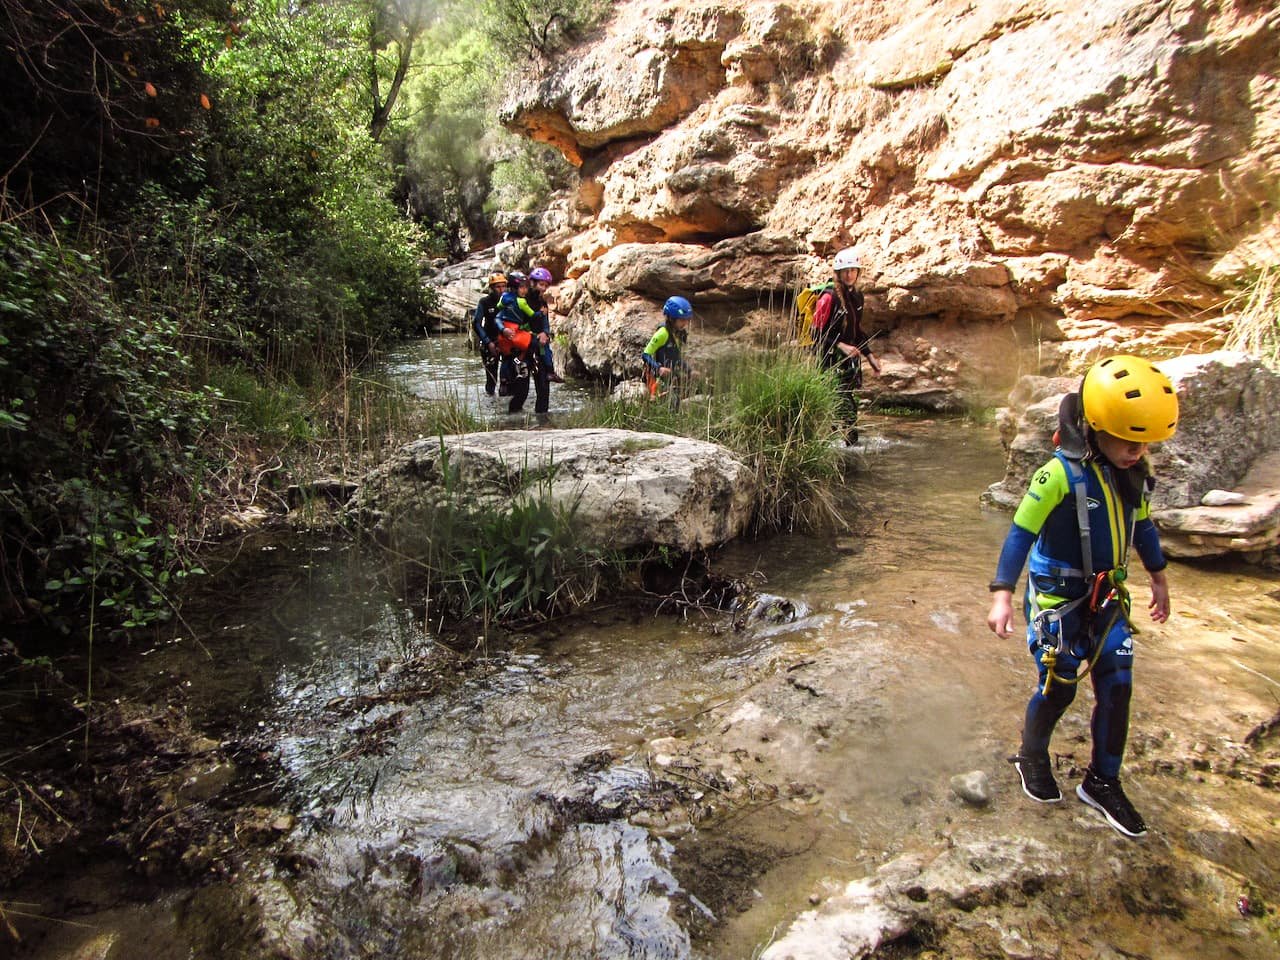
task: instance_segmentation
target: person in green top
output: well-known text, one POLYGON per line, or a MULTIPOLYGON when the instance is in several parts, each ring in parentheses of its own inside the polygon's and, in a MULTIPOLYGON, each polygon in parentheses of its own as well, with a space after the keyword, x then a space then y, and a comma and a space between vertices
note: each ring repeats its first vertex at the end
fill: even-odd
POLYGON ((1135 549, 1151 581, 1150 619, 1158 623, 1168 619, 1170 607, 1166 562, 1149 508, 1154 483, 1146 456, 1148 444, 1167 440, 1176 430, 1179 413, 1177 396, 1168 377, 1144 358, 1122 355, 1098 361, 1085 376, 1080 391, 1067 394, 1060 405, 1056 452, 1033 476, 1007 534, 990 587, 992 601, 987 621, 991 630, 1004 639, 1014 634, 1014 588, 1025 565, 1028 576, 1023 608, 1028 624, 1026 638, 1038 672, 1036 687, 1026 709, 1020 749, 1013 759, 1027 797, 1044 804, 1062 800, 1049 752, 1050 735, 1076 695, 1078 681, 1088 672, 1094 691, 1091 762, 1076 792, 1079 799, 1100 812, 1113 829, 1133 839, 1146 833, 1145 823, 1122 789, 1119 776, 1128 733, 1134 657, 1127 568, 1130 549, 1135 549))
POLYGON ((682 347, 687 338, 687 329, 694 310, 689 301, 681 296, 671 296, 665 303, 663 309, 664 322, 654 332, 643 351, 643 359, 645 366, 645 378, 651 398, 656 396, 664 379, 671 383, 675 383, 694 374, 693 368, 682 358, 682 347))

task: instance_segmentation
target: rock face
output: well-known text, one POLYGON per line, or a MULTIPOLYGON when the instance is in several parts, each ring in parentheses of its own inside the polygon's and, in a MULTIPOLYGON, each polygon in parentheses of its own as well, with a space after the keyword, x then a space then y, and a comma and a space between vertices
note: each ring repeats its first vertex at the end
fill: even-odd
POLYGON ((586 429, 545 431, 499 431, 420 440, 407 445, 367 476, 349 506, 377 533, 399 544, 409 544, 427 528, 434 507, 448 496, 446 484, 470 501, 500 509, 519 491, 530 490, 566 504, 577 500, 581 534, 588 543, 620 550, 651 544, 686 551, 708 548, 732 539, 747 530, 755 503, 755 479, 750 470, 725 449, 714 444, 677 437, 620 430, 586 429))
POLYGON ((880 867, 872 877, 850 882, 843 891, 814 910, 802 914, 761 955, 761 960, 838 960, 842 958, 870 956, 881 946, 905 935, 926 910, 925 904, 947 903, 971 912, 977 905, 1009 897, 1028 883, 1042 884, 1062 875, 1066 867, 1060 856, 1043 844, 1033 840, 1011 838, 1005 841, 975 841, 952 849, 932 859, 919 855, 904 855, 880 867))
POLYGON ((754 329, 781 314, 799 286, 823 278, 832 252, 853 244, 864 256, 869 328, 888 331, 880 345, 893 375, 868 381, 868 390, 933 406, 979 401, 1005 393, 1019 374, 1080 367, 1099 350, 1209 349, 1219 344, 1233 314, 1229 294, 1252 266, 1275 262, 1280 231, 1273 202, 1280 184, 1280 11, 1264 0, 1102 0, 1084 5, 1058 0, 747 2, 743 0, 623 0, 596 41, 573 50, 511 95, 502 115, 511 129, 558 147, 580 170, 568 221, 536 244, 532 254, 572 280, 561 292, 567 315, 559 321, 583 370, 608 376, 634 372, 633 358, 667 294, 690 295, 706 330, 754 329))
MULTIPOLYGON (((1160 361, 1160 368, 1169 376, 1179 396, 1179 426, 1174 438, 1154 448, 1150 457, 1158 481, 1151 506, 1167 552, 1174 556, 1200 556, 1259 552, 1280 544, 1280 466, 1276 453, 1280 448, 1280 375, 1242 353, 1223 351, 1160 361)), ((1008 455, 1005 477, 986 492, 985 501, 1011 509, 1020 501, 1032 473, 1053 454, 1059 404, 1064 393, 1078 388, 1078 378, 1023 377, 1009 398, 1010 406, 999 413, 1000 434, 1008 455)))

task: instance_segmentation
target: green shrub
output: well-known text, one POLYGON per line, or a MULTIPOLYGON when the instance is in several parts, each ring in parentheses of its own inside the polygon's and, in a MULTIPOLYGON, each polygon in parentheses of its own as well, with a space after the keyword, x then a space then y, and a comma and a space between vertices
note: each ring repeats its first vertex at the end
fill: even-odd
POLYGON ((840 476, 840 460, 834 445, 838 437, 842 405, 834 372, 818 370, 813 364, 781 352, 774 361, 748 365, 736 379, 733 407, 719 431, 721 443, 735 450, 754 466, 760 499, 756 522, 759 529, 811 528, 839 520, 834 487, 840 476))
POLYGON ((4 580, 0 603, 8 615, 23 618, 42 617, 64 629, 101 612, 107 623, 131 628, 167 616, 166 590, 170 577, 183 573, 172 527, 161 518, 195 493, 203 466, 197 443, 210 418, 211 392, 187 389, 188 358, 182 353, 177 325, 162 315, 137 316, 119 306, 96 258, 9 223, 0 223, 0 397, 0 441, 5 449, 0 475, 0 551, 4 580))

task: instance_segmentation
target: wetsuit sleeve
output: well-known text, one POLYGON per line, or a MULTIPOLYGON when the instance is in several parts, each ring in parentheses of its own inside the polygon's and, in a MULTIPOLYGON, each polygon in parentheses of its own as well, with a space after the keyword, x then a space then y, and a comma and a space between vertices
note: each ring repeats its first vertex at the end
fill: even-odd
POLYGON ((516 306, 519 311, 526 320, 533 318, 535 315, 535 311, 524 298, 516 297, 516 306))
POLYGON ((517 308, 518 297, 510 291, 505 291, 501 296, 499 302, 500 309, 497 318, 500 332, 503 323, 518 323, 517 308))
POLYGON ((1000 554, 992 589, 1014 589, 1030 550, 1050 514, 1066 497, 1071 489, 1063 464, 1055 457, 1036 471, 1032 478, 1027 491, 1017 509, 1000 554))
POLYGON ((661 368, 655 355, 667 342, 669 338, 669 333, 665 323, 655 331, 643 351, 643 359, 647 366, 656 373, 661 368))
MULTIPOLYGON (((1134 524, 1133 542, 1145 569, 1149 572, 1157 572, 1163 570, 1167 565, 1167 561, 1162 551, 1158 532, 1153 521, 1147 516, 1141 516, 1134 524)), ((1144 504, 1144 514, 1146 509, 1144 504)))
POLYGON ((473 326, 479 342, 481 346, 488 346, 490 342, 488 335, 484 328, 486 313, 486 305, 483 298, 478 303, 473 316, 473 326))

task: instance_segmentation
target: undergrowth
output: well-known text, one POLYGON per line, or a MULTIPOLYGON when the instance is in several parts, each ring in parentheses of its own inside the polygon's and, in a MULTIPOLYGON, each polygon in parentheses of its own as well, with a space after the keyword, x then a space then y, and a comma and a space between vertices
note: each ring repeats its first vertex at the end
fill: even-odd
POLYGON ((583 535, 578 517, 580 499, 558 499, 552 494, 555 466, 498 504, 478 500, 464 487, 442 444, 443 492, 418 535, 413 561, 424 574, 428 622, 436 618, 449 623, 480 621, 486 637, 490 626, 552 616, 597 599, 605 587, 617 582, 626 563, 622 556, 592 544, 583 535))

